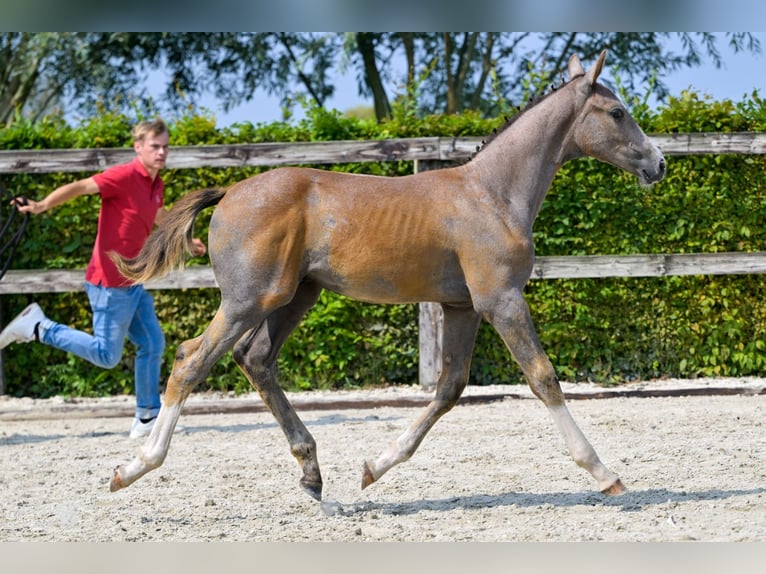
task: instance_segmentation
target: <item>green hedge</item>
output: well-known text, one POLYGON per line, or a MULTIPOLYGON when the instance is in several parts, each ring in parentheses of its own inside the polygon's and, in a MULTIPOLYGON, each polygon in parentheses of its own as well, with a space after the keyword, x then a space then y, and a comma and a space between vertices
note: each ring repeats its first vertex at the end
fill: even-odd
MULTIPOLYGON (((763 275, 646 279, 532 280, 526 291, 542 342, 563 381, 593 380, 607 385, 638 378, 766 375, 766 306, 763 275)), ((640 188, 634 178, 600 162, 584 159, 566 164, 555 180, 534 229, 537 255, 559 255, 750 251, 765 250, 766 160, 763 156, 669 156, 667 179, 651 188, 640 188)), ((279 364, 282 385, 288 389, 336 388, 387 383, 414 383, 417 379, 417 305, 381 306, 362 304, 327 291, 284 347, 279 364)), ((399 107, 393 120, 385 124, 343 117, 338 112, 313 109, 297 124, 240 124, 221 130, 208 115, 191 114, 170 122, 172 145, 364 139, 442 135, 485 135, 501 124, 502 119, 488 120, 470 112, 459 116, 416 118, 399 107)), ((131 393, 134 350, 129 343, 121 365, 105 371, 65 353, 40 345, 13 345, 4 351, 5 386, 10 395, 43 397, 58 394, 88 396, 131 393)), ((30 220, 22 248, 13 263, 14 269, 84 268, 95 236, 99 198, 84 197, 30 220)), ((635 116, 647 133, 711 131, 766 131, 766 105, 756 92, 741 102, 714 101, 691 92, 654 110, 638 99, 629 102, 635 116)), ((56 117, 33 124, 20 123, 0 131, 0 149, 35 149, 128 146, 132 118, 105 114, 73 126, 56 117)), ((168 374, 177 343, 202 332, 219 304, 219 293, 211 288, 154 292, 158 313, 168 339, 163 375, 168 374)), ((472 365, 471 384, 521 383, 521 374, 493 329, 482 324, 472 365)), ((3 317, 10 318, 32 300, 38 301, 51 318, 86 330, 90 329, 90 311, 84 293, 1 296, 3 317)), ((230 183, 263 170, 206 168, 165 171, 168 204, 192 189, 230 183)), ((4 184, 12 191, 40 199, 58 185, 89 174, 3 175, 4 184)), ((217 365, 202 388, 245 392, 250 388, 228 353, 217 365)), ((330 169, 395 176, 412 172, 412 162, 341 164, 330 169)), ((204 238, 210 212, 200 218, 196 233, 204 238)), ((207 264, 203 257, 190 264, 207 264)))

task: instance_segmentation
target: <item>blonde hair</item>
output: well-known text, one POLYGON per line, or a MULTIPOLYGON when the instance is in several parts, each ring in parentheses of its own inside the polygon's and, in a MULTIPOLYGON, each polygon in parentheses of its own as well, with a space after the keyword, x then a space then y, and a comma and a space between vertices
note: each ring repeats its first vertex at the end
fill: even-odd
POLYGON ((148 135, 158 136, 168 132, 168 128, 165 122, 161 118, 157 118, 154 120, 143 121, 134 126, 131 132, 134 143, 142 141, 148 135))

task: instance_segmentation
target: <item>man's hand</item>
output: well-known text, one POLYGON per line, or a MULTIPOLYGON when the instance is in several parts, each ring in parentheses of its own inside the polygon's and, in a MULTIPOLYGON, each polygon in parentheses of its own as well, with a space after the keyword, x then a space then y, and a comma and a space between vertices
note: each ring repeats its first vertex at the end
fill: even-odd
POLYGON ((200 256, 205 255, 206 251, 206 247, 204 243, 198 238, 193 238, 192 241, 191 252, 193 256, 200 256))
POLYGON ((20 196, 12 199, 10 203, 16 207, 19 212, 25 213, 38 214, 45 211, 45 207, 38 202, 20 196))

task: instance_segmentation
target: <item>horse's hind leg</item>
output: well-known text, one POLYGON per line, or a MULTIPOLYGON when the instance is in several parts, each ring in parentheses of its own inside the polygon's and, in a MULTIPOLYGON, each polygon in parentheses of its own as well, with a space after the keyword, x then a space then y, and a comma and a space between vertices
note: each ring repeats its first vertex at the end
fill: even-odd
POLYGON ((316 500, 321 501, 322 481, 317 457, 315 440, 300 419, 277 382, 276 363, 279 351, 289 335, 299 323, 306 311, 314 305, 322 288, 310 282, 304 282, 299 287, 293 300, 287 305, 273 312, 260 327, 249 333, 239 341, 235 347, 233 355, 235 360, 258 393, 279 424, 288 441, 292 455, 296 458, 303 471, 303 475, 299 482, 301 487, 316 500))
POLYGON ((379 479, 382 475, 395 465, 407 460, 412 456, 428 432, 439 418, 454 407, 466 385, 469 376, 471 357, 477 331, 481 317, 470 308, 457 308, 443 305, 444 316, 442 346, 442 370, 433 399, 422 414, 385 450, 374 460, 364 462, 362 484, 363 489, 379 479))
POLYGON ((602 492, 610 495, 623 493, 625 488, 619 478, 604 465, 572 417, 565 403, 564 396, 552 365, 543 350, 534 328, 527 303, 518 289, 512 289, 504 300, 496 303, 484 315, 499 333, 523 371, 533 392, 546 406, 565 440, 571 454, 576 463, 587 470, 597 481, 602 492))
POLYGON ((128 464, 116 468, 110 483, 110 490, 115 491, 130 485, 146 473, 160 466, 166 457, 174 430, 184 403, 190 393, 197 384, 205 379, 215 362, 226 352, 232 348, 234 344, 252 324, 241 321, 229 321, 222 306, 203 334, 197 338, 185 341, 177 349, 173 366, 163 398, 163 402, 154 427, 135 459, 128 464))

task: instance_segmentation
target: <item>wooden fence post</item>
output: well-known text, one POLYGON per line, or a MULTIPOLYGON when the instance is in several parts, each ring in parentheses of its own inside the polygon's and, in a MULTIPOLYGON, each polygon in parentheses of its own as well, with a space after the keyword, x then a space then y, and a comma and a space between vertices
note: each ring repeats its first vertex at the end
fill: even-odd
POLYGON ((431 390, 435 388, 442 370, 442 333, 443 313, 441 304, 427 302, 419 304, 418 340, 419 348, 419 380, 421 387, 425 390, 431 390))
MULTIPOLYGON (((419 383, 424 390, 430 390, 435 388, 442 370, 442 345, 443 323, 443 312, 440 304, 431 302, 419 303, 418 341, 419 349, 419 383)), ((414 168, 415 173, 446 167, 453 162, 437 160, 422 160, 416 159, 414 168)))

